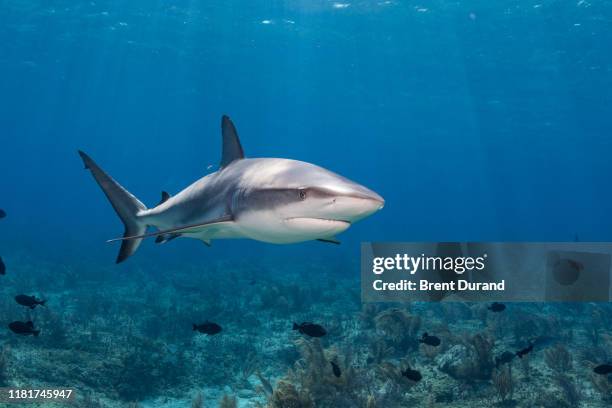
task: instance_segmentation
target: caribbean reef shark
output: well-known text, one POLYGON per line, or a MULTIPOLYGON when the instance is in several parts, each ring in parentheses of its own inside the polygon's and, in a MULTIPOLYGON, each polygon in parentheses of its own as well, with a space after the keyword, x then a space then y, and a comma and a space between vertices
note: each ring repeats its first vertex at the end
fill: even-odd
POLYGON ((222 131, 222 156, 219 170, 198 180, 174 196, 162 191, 161 203, 150 209, 107 174, 85 152, 79 151, 86 169, 89 169, 125 226, 124 237, 108 240, 122 242, 116 263, 124 261, 136 251, 144 238, 156 237, 156 243, 164 243, 179 237, 196 238, 209 245, 212 239, 247 238, 270 243, 283 244, 315 240, 337 243, 335 235, 344 231, 354 223, 383 208, 385 202, 381 196, 365 187, 318 166, 300 161, 276 158, 246 158, 234 125, 228 116, 223 116, 221 125, 222 131), (146 233, 149 226, 157 228, 155 232, 146 233))

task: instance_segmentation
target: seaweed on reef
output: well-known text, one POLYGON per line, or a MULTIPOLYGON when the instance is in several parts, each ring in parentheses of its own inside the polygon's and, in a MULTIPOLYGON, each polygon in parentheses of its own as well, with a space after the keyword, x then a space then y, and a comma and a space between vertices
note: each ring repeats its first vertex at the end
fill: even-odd
POLYGON ((382 363, 377 366, 377 370, 380 376, 394 384, 400 385, 406 390, 412 387, 417 384, 415 382, 402 375, 402 367, 405 369, 412 367, 405 361, 400 362, 400 367, 395 366, 393 363, 387 362, 382 363))
POLYGON ((489 377, 494 365, 493 362, 493 354, 494 340, 481 334, 476 334, 470 338, 469 342, 476 352, 476 360, 478 369, 480 372, 482 377, 489 377))
POLYGON ((269 400, 272 396, 274 392, 272 385, 268 379, 264 377, 260 371, 256 369, 255 373, 257 377, 261 384, 257 389, 258 392, 263 393, 267 400, 269 400))
POLYGON ((238 406, 238 402, 235 396, 230 396, 226 394, 224 394, 219 403, 219 408, 237 408, 238 406))
POLYGON ((286 380, 280 380, 268 403, 268 408, 308 408, 313 407, 313 404, 308 395, 308 394, 298 392, 295 386, 286 380))
POLYGON ((499 368, 494 369, 492 375, 492 382, 498 398, 500 402, 505 403, 511 400, 513 395, 514 389, 514 382, 513 378, 510 364, 503 366, 499 368))
POLYGON ((572 365, 572 359, 570 353, 562 344, 558 344, 553 347, 548 348, 544 352, 544 360, 548 367, 556 373, 559 374, 565 373, 571 369, 572 365))
POLYGON ((418 384, 402 375, 402 371, 411 367, 407 360, 402 359, 399 366, 389 362, 383 362, 376 367, 376 375, 382 382, 373 393, 371 390, 366 397, 366 402, 370 401, 373 406, 388 407, 398 407, 405 406, 405 397, 410 390, 418 384))
POLYGON ((571 407, 575 407, 579 406, 582 398, 582 395, 580 390, 575 383, 570 377, 565 374, 557 373, 554 377, 554 381, 557 386, 562 392, 563 399, 565 406, 571 407))
POLYGON ((252 352, 247 355, 247 357, 241 360, 240 363, 237 379, 238 379, 238 385, 245 388, 250 388, 250 385, 248 379, 256 372, 256 368, 259 362, 257 358, 256 353, 252 352))
POLYGON ((379 313, 375 318, 375 324, 377 329, 385 334, 386 338, 397 351, 404 351, 418 348, 418 343, 417 337, 420 329, 421 323, 420 317, 411 314, 405 310, 397 308, 391 308, 379 313))
POLYGON ((321 342, 317 339, 308 340, 303 338, 296 340, 296 344, 302 356, 302 360, 297 362, 294 372, 299 379, 302 387, 307 389, 316 394, 326 385, 324 379, 329 376, 329 367, 321 342))
POLYGON ((438 366, 439 370, 458 380, 468 382, 472 382, 476 380, 490 380, 494 366, 493 354, 494 340, 483 334, 479 333, 473 336, 466 335, 459 344, 455 344, 437 358, 438 366))
POLYGON ((300 338, 295 342, 302 356, 294 365, 285 378, 280 380, 269 401, 268 407, 312 407, 363 406, 365 402, 364 387, 362 373, 357 371, 351 364, 352 357, 350 352, 346 350, 341 353, 335 349, 324 350, 319 339, 308 339, 300 338), (334 375, 329 361, 336 361, 342 368, 342 373, 339 378, 334 375))

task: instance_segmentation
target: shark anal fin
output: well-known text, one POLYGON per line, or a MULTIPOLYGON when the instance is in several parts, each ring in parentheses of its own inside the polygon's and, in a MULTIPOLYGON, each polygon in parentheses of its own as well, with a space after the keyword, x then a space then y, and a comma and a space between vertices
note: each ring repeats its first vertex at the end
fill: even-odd
POLYGON ((171 196, 170 194, 165 191, 162 191, 161 194, 161 199, 158 205, 160 205, 167 201, 171 196))
POLYGON ((153 232, 150 233, 132 236, 126 236, 107 240, 107 242, 123 241, 139 239, 156 236, 171 234, 195 233, 204 230, 209 227, 215 226, 220 224, 233 222, 233 217, 230 215, 226 215, 209 221, 187 225, 170 229, 153 232))
POLYGON ((222 130, 222 156, 220 166, 222 168, 228 165, 232 162, 244 158, 244 153, 235 127, 229 116, 223 115, 221 124, 222 130))
POLYGON ((342 244, 341 243, 340 241, 335 238, 331 237, 333 238, 325 238, 317 239, 317 241, 338 245, 342 244))

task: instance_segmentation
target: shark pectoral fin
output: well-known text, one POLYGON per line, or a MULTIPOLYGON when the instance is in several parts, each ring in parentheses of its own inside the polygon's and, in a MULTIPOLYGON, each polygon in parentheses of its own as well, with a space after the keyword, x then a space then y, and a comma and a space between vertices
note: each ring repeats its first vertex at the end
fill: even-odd
POLYGON ((207 247, 211 247, 212 243, 213 242, 209 239, 203 239, 202 241, 207 247))
POLYGON ((334 237, 329 237, 331 238, 325 238, 317 239, 317 241, 328 243, 332 244, 339 245, 342 243, 334 237))
POLYGON ((192 224, 170 229, 157 231, 155 232, 139 235, 131 236, 126 236, 107 240, 107 242, 123 241, 150 237, 170 234, 171 235, 175 234, 180 235, 184 233, 197 233, 214 226, 220 226, 224 224, 233 222, 232 216, 228 215, 201 223, 192 224))
POLYGON ((244 159, 244 154, 237 132, 233 123, 229 117, 223 114, 221 126, 222 128, 222 156, 220 166, 221 168, 225 167, 235 160, 244 159))

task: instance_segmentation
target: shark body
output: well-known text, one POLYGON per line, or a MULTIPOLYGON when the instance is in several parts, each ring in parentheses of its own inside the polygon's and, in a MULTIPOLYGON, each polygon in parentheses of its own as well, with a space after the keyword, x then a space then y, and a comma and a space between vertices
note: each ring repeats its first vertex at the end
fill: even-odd
POLYGON ((110 240, 123 242, 116 262, 122 262, 135 252, 144 238, 154 237, 159 244, 181 237, 198 239, 209 245, 212 239, 245 238, 277 244, 284 244, 315 240, 337 243, 335 236, 349 228, 351 224, 372 214, 385 206, 381 196, 363 186, 316 165, 296 160, 273 158, 245 158, 237 132, 229 117, 223 116, 221 125, 223 145, 220 169, 198 180, 174 196, 162 191, 162 201, 153 208, 148 208, 100 168, 86 153, 78 151, 86 167, 100 186, 124 224, 125 230, 123 237, 110 240), (155 227, 158 231, 147 233, 147 227, 155 227))

